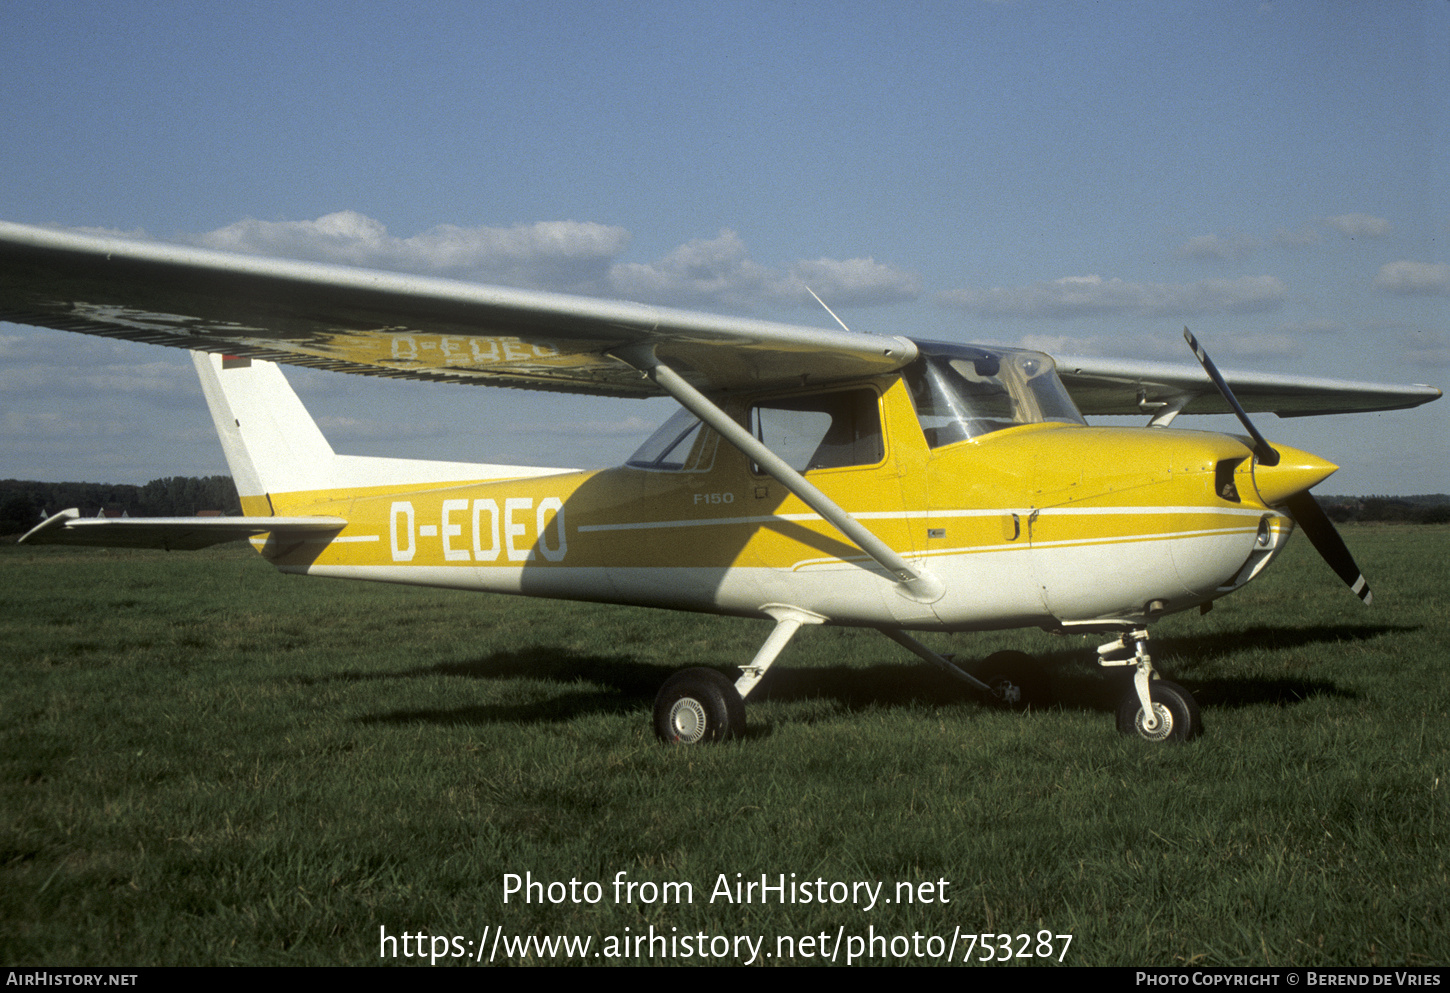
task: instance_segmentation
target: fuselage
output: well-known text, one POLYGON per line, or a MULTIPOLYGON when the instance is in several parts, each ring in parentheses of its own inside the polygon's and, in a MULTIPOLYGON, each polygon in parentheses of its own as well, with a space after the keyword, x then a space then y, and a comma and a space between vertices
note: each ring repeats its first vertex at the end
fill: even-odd
POLYGON ((1282 548, 1293 523, 1262 501, 1254 483, 1252 451, 1235 437, 1195 431, 1090 427, 1043 404, 1035 416, 976 425, 959 437, 931 415, 922 383, 899 374, 780 396, 725 398, 720 406, 797 465, 805 478, 897 552, 941 579, 946 591, 931 603, 907 596, 883 569, 798 498, 707 427, 673 419, 624 467, 517 478, 271 494, 269 513, 333 515, 349 522, 336 537, 258 545, 275 566, 290 572, 755 616, 771 605, 789 605, 843 624, 950 630, 1131 624, 1211 601, 1250 580, 1282 548))

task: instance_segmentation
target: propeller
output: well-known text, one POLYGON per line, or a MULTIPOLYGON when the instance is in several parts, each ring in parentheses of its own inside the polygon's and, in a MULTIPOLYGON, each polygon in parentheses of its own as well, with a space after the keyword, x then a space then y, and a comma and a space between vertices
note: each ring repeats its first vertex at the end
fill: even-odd
POLYGON ((1275 466, 1280 462, 1280 455, 1254 426, 1245 410, 1238 401, 1215 365, 1186 326, 1184 332, 1185 339, 1210 378, 1254 441, 1254 451, 1257 462, 1262 465, 1275 466))
MULTIPOLYGON (((1259 467, 1278 467, 1281 461, 1281 452, 1272 447, 1256 428, 1216 367, 1186 326, 1184 336, 1203 368, 1251 437, 1256 462, 1255 482, 1266 502, 1273 501, 1286 510, 1324 560, 1367 606, 1372 600, 1372 593, 1366 580, 1334 525, 1308 489, 1311 485, 1328 475, 1321 467, 1334 471, 1330 464, 1310 456, 1299 460, 1301 465, 1285 466, 1273 483, 1260 480, 1259 467)), ((1308 454, 1285 449, 1287 453, 1304 456, 1308 454)))
POLYGON ((1284 506, 1325 561, 1366 605, 1372 603, 1372 594, 1368 583, 1332 522, 1312 495, 1306 490, 1285 500, 1284 506))

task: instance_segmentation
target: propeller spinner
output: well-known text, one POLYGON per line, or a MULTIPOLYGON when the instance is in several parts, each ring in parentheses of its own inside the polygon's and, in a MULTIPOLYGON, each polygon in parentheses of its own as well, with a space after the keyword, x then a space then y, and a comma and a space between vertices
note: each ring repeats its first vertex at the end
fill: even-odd
POLYGON ((1324 560, 1366 605, 1372 602, 1372 594, 1369 585, 1337 530, 1308 489, 1337 469, 1333 464, 1306 453, 1284 447, 1276 450, 1256 428, 1214 364, 1186 326, 1185 338, 1208 375, 1253 440, 1255 484, 1266 504, 1284 508, 1303 531, 1324 560))

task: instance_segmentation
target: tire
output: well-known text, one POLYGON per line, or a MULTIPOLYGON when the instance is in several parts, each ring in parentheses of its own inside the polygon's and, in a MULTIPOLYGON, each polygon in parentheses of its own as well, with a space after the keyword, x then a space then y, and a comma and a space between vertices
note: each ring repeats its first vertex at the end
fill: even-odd
POLYGON ((703 668, 691 668, 675 674, 664 683, 656 697, 653 715, 654 730, 660 741, 669 744, 691 744, 724 742, 743 736, 746 724, 744 703, 730 680, 715 670, 703 668))
POLYGON ((1007 650, 995 653, 971 667, 971 674, 990 686, 990 698, 995 705, 1006 709, 1023 710, 1048 706, 1051 698, 1046 674, 1036 659, 1024 652, 1007 650))
POLYGON ((1150 685, 1150 696, 1160 720, 1159 728, 1150 733, 1142 728, 1143 710, 1135 688, 1123 698, 1117 712, 1117 729, 1124 735, 1136 735, 1150 742, 1187 742, 1202 733, 1202 720, 1195 700, 1189 692, 1177 684, 1162 680, 1151 680, 1150 685))

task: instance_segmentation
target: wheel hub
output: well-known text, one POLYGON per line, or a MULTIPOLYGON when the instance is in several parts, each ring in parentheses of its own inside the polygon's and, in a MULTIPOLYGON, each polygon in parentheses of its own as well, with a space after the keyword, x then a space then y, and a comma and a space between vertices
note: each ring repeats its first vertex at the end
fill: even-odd
POLYGON ((1145 713, 1141 708, 1138 712, 1136 722, 1137 733, 1146 740, 1157 742, 1167 740, 1172 733, 1174 724, 1173 716, 1169 708, 1155 701, 1153 705, 1154 712, 1157 718, 1157 726, 1150 730, 1146 726, 1145 713))
POLYGON ((700 702, 692 698, 687 697, 679 700, 671 707, 669 714, 669 723, 679 741, 688 744, 696 743, 704 737, 707 725, 707 719, 704 707, 700 702))
POLYGON ((1009 706, 1015 706, 1022 700, 1022 688, 1012 680, 1004 678, 992 683, 992 691, 994 696, 1003 703, 1009 706))

